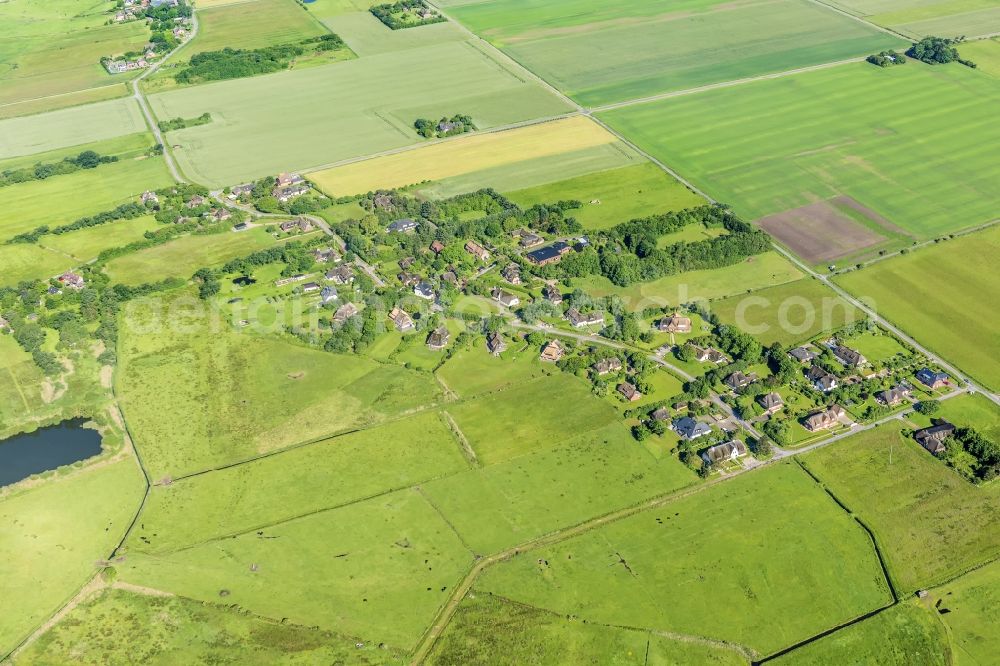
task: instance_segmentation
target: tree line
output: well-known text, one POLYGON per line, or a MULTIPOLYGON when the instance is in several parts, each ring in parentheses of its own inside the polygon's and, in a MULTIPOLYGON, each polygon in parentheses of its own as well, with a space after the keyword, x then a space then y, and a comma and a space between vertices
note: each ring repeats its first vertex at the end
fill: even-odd
POLYGON ((75 156, 69 156, 57 162, 45 163, 40 162, 31 167, 7 170, 0 173, 0 187, 37 180, 44 180, 53 176, 70 174, 83 169, 93 169, 103 164, 118 162, 119 157, 102 155, 92 150, 86 150, 75 156))

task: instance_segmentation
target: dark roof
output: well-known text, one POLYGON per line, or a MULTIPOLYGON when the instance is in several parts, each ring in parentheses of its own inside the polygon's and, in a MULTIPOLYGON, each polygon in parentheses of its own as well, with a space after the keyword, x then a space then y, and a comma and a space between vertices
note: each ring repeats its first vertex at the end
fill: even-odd
POLYGON ((569 246, 565 242, 559 241, 551 245, 535 250, 525 255, 528 259, 536 263, 540 263, 562 255, 569 246))
POLYGON ((801 362, 805 362, 813 359, 817 357, 817 353, 805 346, 803 346, 791 350, 787 353, 801 362))
POLYGON ((949 377, 946 373, 933 371, 929 368, 923 368, 916 373, 915 374, 916 378, 925 384, 930 385, 938 381, 947 381, 949 377))
POLYGON ((676 432, 682 436, 689 439, 708 434, 711 432, 711 427, 690 417, 683 417, 676 420, 673 425, 676 432))

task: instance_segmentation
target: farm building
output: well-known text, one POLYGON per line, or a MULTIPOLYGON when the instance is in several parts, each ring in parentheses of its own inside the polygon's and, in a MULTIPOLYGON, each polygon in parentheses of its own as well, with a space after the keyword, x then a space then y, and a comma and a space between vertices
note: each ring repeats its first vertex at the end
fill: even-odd
POLYGON ((530 252, 525 255, 526 259, 537 266, 545 266, 560 261, 564 255, 571 251, 571 247, 564 242, 558 241, 552 245, 530 252))

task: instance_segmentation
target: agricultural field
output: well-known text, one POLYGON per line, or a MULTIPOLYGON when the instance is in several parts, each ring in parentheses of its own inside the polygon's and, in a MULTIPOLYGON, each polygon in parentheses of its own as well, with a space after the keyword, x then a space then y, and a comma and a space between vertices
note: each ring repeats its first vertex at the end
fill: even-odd
POLYGON ((934 67, 915 62, 907 66, 884 69, 865 63, 856 63, 623 108, 602 114, 605 121, 718 200, 727 202, 748 219, 767 218, 766 230, 809 262, 827 262, 836 258, 825 253, 828 243, 842 243, 835 254, 846 257, 873 251, 894 238, 926 239, 990 221, 997 215, 991 203, 997 198, 1000 167, 988 147, 1000 131, 988 111, 1000 103, 1000 90, 992 78, 957 64, 934 67), (806 235, 798 232, 803 221, 820 220, 806 235), (913 104, 916 98, 937 100, 944 107, 913 104), (946 107, 949 122, 944 122, 937 109, 946 107), (866 99, 861 107, 849 99, 866 99))
POLYGON ((55 96, 45 108, 59 104, 59 96, 66 95, 72 97, 90 90, 108 87, 117 88, 119 95, 125 93, 116 85, 133 77, 128 74, 111 77, 100 64, 100 57, 140 49, 149 39, 149 30, 142 21, 116 25, 107 25, 112 7, 103 2, 71 0, 55 0, 41 4, 30 0, 8 0, 0 6, 0 106, 55 96))
POLYGON ((985 73, 995 78, 1000 78, 1000 38, 994 38, 964 43, 960 48, 960 53, 963 58, 969 59, 976 63, 978 71, 985 73))
POLYGON ((766 346, 776 342, 788 346, 811 339, 824 332, 832 332, 861 318, 863 314, 818 280, 805 278, 799 280, 735 296, 711 303, 711 310, 722 322, 735 325, 752 334, 766 346))
POLYGON ((885 425, 804 456, 803 462, 842 502, 874 531, 898 591, 902 595, 936 584, 996 557, 1000 550, 1000 535, 993 527, 1000 516, 1000 486, 976 487, 928 453, 912 439, 903 439, 897 425, 885 425))
POLYGON ((317 11, 316 6, 324 4, 324 0, 319 0, 310 4, 309 13, 321 20, 323 24, 344 40, 352 51, 361 57, 372 56, 449 42, 460 42, 468 40, 468 36, 455 22, 443 22, 421 26, 419 30, 410 29, 402 30, 390 30, 365 8, 359 11, 343 11, 328 15, 321 8, 317 11))
POLYGON ((12 286, 23 280, 38 278, 44 279, 58 274, 72 267, 76 263, 72 258, 38 246, 25 244, 0 245, 0 263, 3 267, 3 271, 0 275, 0 286, 12 286))
POLYGON ((585 205, 580 209, 573 211, 573 216, 587 229, 604 229, 629 220, 705 204, 704 199, 690 191, 657 166, 649 162, 607 170, 505 193, 507 197, 525 209, 535 204, 577 199, 585 205))
POLYGON ((659 630, 735 643, 765 655, 886 604, 891 598, 868 535, 813 481, 791 462, 747 475, 526 554, 488 569, 477 583, 478 589, 564 616, 571 615, 590 622, 659 630), (711 621, 722 613, 729 619, 724 624, 711 621), (772 519, 777 510, 784 516, 780 522, 772 519))
POLYGON ((136 101, 132 98, 121 98, 25 116, 8 118, 0 121, 0 160, 56 150, 130 135, 147 131, 147 126, 136 101))
POLYGON ((120 82, 95 88, 72 93, 63 94, 55 97, 45 97, 0 104, 0 120, 58 110, 64 108, 111 100, 129 95, 129 87, 127 83, 120 82))
POLYGON ((1000 8, 992 0, 920 0, 916 2, 905 0, 825 0, 828 4, 842 9, 873 23, 887 27, 911 37, 918 38, 929 35, 950 37, 965 35, 971 38, 979 35, 992 34, 1000 31, 1000 8))
POLYGON ((401 655, 369 646, 361 651, 346 637, 315 629, 234 612, 222 604, 207 604, 176 596, 153 594, 121 588, 105 588, 73 609, 63 621, 41 636, 14 660, 15 664, 52 663, 52 655, 73 654, 76 662, 86 664, 124 663, 135 660, 145 663, 180 661, 187 663, 207 663, 234 659, 244 664, 292 663, 296 664, 348 662, 362 666, 377 666, 402 663, 401 655), (116 627, 117 631, 107 632, 106 627, 116 627))
POLYGON ((146 232, 159 230, 163 226, 151 216, 145 216, 131 220, 124 220, 96 227, 63 234, 44 237, 39 243, 40 247, 58 252, 71 257, 76 264, 86 263, 94 259, 104 250, 115 247, 119 247, 142 240, 146 232))
POLYGON ((933 590, 931 594, 936 603, 940 599, 942 612, 947 611, 940 619, 949 628, 952 640, 961 656, 959 660, 962 664, 967 657, 970 663, 989 663, 995 656, 1000 648, 996 626, 1000 618, 997 613, 1000 606, 1000 564, 992 563, 933 590))
POLYGON ((977 380, 994 389, 1000 389, 1000 323, 989 306, 1000 294, 1000 286, 995 279, 994 258, 1000 249, 1000 228, 993 228, 917 250, 838 277, 836 282, 859 298, 869 299, 882 316, 908 332, 919 342, 930 348, 977 380))
POLYGON ((511 183, 536 182, 561 179, 578 164, 584 167, 584 172, 620 166, 630 161, 641 162, 641 158, 596 123, 586 118, 574 117, 500 132, 462 137, 458 139, 311 173, 309 177, 320 189, 332 196, 358 194, 381 188, 395 188, 416 185, 417 191, 425 195, 444 197, 489 186, 502 191, 511 188, 511 183))
POLYGON ((537 350, 527 345, 522 349, 509 349, 499 358, 492 357, 481 344, 474 347, 458 350, 435 373, 440 380, 460 397, 465 398, 472 397, 482 393, 506 389, 514 385, 542 376, 547 371, 538 359, 537 350))
POLYGON ((283 44, 296 43, 308 38, 322 35, 328 32, 312 14, 293 0, 255 0, 248 2, 204 8, 198 11, 199 30, 196 36, 184 49, 181 56, 184 60, 200 52, 220 50, 226 47, 248 49, 254 49, 283 44))
POLYGON ((98 571, 94 563, 109 557, 139 506, 143 492, 142 475, 134 460, 127 458, 88 467, 64 477, 53 478, 0 497, 0 553, 4 562, 6 574, 0 580, 0 592, 4 599, 4 613, 0 615, 0 652, 8 653, 36 627, 73 596, 98 571), (38 561, 45 561, 47 566, 39 567, 38 561))
POLYGON ((358 356, 331 355, 320 351, 232 331, 198 301, 181 293, 163 301, 156 299, 134 303, 128 310, 119 351, 118 394, 138 445, 143 448, 147 467, 154 478, 175 477, 255 456, 364 425, 369 425, 438 400, 439 389, 433 379, 397 366, 383 366, 358 356))
POLYGON ((902 44, 901 40, 822 6, 802 0, 723 2, 719 0, 688 0, 667 8, 639 0, 609 4, 588 0, 559 0, 542 4, 521 0, 494 0, 482 2, 451 0, 442 4, 452 16, 585 106, 597 107, 665 92, 692 88, 859 56, 902 44))
POLYGON ((195 117, 209 111, 214 119, 212 123, 169 133, 171 143, 181 147, 174 152, 185 175, 216 188, 279 171, 314 169, 350 159, 412 145, 421 139, 412 128, 415 119, 459 112, 470 115, 480 129, 558 115, 570 110, 562 100, 531 81, 513 64, 501 62, 467 42, 448 42, 324 66, 185 88, 149 96, 157 117, 195 117), (317 131, 328 126, 333 117, 341 131, 317 131), (451 74, 444 79, 438 73, 444 69, 451 74), (259 94, 263 86, 269 94, 259 94))

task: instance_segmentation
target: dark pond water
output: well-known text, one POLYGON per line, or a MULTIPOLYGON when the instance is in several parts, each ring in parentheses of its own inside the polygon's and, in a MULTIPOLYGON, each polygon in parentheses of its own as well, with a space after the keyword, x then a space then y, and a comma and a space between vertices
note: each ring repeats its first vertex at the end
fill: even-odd
POLYGON ((17 435, 5 440, 0 440, 0 486, 5 486, 16 482, 35 474, 50 470, 98 455, 101 451, 101 437, 98 431, 82 427, 86 420, 81 418, 64 421, 56 425, 41 428, 31 433, 17 435))

